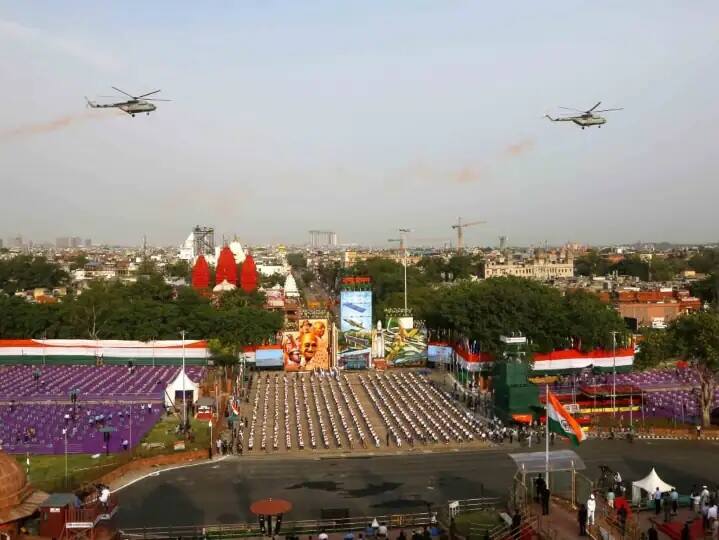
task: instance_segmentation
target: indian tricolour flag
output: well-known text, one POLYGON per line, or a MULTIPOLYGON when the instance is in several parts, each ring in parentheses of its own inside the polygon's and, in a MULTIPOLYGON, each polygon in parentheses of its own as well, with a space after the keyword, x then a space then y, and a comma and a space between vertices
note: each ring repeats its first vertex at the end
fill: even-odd
POLYGON ((558 400, 554 394, 548 391, 547 398, 547 412, 548 430, 570 439, 576 445, 583 441, 586 437, 580 426, 577 422, 558 400))

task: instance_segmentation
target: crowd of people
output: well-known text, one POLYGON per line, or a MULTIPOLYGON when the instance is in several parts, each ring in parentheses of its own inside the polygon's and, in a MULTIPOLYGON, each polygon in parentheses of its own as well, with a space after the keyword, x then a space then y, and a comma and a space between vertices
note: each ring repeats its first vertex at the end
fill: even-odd
POLYGON ((406 372, 387 374, 346 374, 334 368, 303 373, 264 373, 257 375, 247 434, 247 450, 258 448, 263 451, 291 450, 343 448, 394 446, 498 440, 500 433, 508 433, 499 420, 484 422, 453 400, 451 395, 429 383, 426 378, 414 372, 406 372), (379 416, 380 426, 373 425, 372 412, 379 416), (385 432, 380 436, 379 427, 385 432))

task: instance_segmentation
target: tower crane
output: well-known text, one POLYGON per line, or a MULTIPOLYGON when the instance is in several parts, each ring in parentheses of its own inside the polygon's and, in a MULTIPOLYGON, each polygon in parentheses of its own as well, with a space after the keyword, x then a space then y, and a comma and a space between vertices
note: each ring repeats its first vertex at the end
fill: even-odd
POLYGON ((463 232, 464 228, 468 227, 488 223, 485 221, 475 221, 464 223, 462 222, 462 218, 458 217, 458 222, 450 227, 457 230, 457 252, 459 255, 462 251, 464 246, 463 237, 463 232))

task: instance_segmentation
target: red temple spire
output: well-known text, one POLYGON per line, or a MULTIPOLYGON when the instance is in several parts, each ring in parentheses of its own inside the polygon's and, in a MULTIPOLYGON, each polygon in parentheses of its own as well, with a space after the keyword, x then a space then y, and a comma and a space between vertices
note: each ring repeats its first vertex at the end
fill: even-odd
POLYGON ((201 253, 197 259, 192 269, 191 278, 192 287, 199 290, 208 288, 210 279, 210 271, 208 263, 201 253))
POLYGON ((248 293, 255 291, 257 287, 257 270, 252 256, 248 253, 241 267, 240 285, 243 290, 248 293))
POLYGON ((236 264, 233 253, 228 246, 224 246, 221 251, 217 262, 216 277, 216 283, 219 284, 224 280, 234 285, 237 285, 237 271, 236 264))

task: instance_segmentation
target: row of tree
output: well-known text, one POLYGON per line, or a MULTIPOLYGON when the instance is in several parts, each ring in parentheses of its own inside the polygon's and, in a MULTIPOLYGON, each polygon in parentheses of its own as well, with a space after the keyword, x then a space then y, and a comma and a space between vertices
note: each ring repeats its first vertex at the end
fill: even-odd
POLYGON ((240 289, 225 294, 214 307, 210 301, 189 287, 174 288, 168 285, 160 274, 153 273, 129 285, 118 282, 94 282, 80 294, 71 294, 54 304, 34 304, 17 297, 0 295, 0 338, 21 338, 46 336, 50 338, 129 339, 146 341, 176 338, 182 329, 192 338, 216 338, 223 346, 238 348, 245 345, 260 344, 273 340, 283 324, 282 315, 263 310, 264 295, 258 293, 246 294, 240 289))

